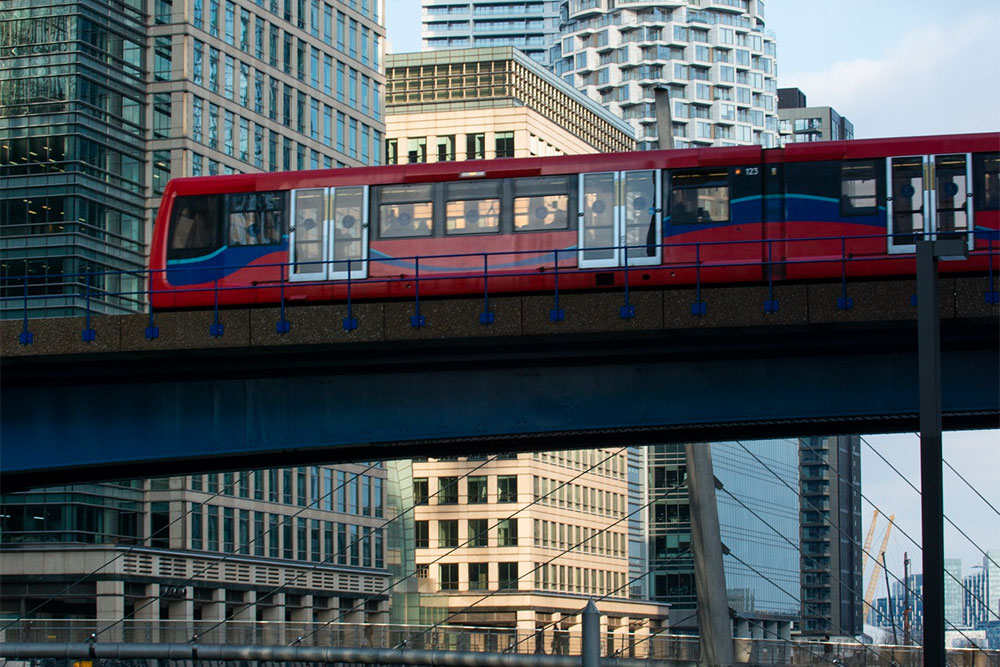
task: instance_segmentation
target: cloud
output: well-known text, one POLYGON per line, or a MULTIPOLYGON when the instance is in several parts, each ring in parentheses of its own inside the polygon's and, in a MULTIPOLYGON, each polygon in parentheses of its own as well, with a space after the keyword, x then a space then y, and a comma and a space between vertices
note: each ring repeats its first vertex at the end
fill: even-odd
POLYGON ((1000 79, 997 75, 998 51, 996 27, 991 14, 984 13, 965 18, 955 25, 923 28, 905 33, 885 57, 877 58, 860 58, 839 61, 820 71, 783 73, 781 86, 797 86, 806 93, 811 104, 832 106, 854 123, 857 138, 870 137, 993 131, 1000 129, 1000 79))

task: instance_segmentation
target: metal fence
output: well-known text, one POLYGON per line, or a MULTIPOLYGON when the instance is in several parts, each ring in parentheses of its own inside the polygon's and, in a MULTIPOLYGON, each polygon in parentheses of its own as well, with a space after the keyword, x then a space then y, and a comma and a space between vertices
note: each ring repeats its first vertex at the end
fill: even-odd
MULTIPOLYGON (((358 664, 399 664, 400 651, 407 656, 403 664, 515 664, 528 666, 579 664, 583 646, 582 625, 561 629, 540 627, 531 633, 503 627, 405 625, 370 623, 314 623, 287 621, 157 621, 129 620, 117 623, 96 621, 32 619, 15 622, 0 633, 0 657, 36 667, 73 667, 72 662, 91 661, 90 667, 157 667, 155 661, 202 662, 210 656, 218 662, 209 667, 247 667, 239 661, 320 662, 351 656, 350 662, 358 664)), ((759 665, 823 665, 916 667, 924 662, 920 646, 865 645, 860 643, 738 638, 734 640, 736 664, 759 665)), ((655 629, 621 634, 607 632, 598 637, 603 664, 638 664, 694 665, 699 661, 699 637, 657 633, 655 629)), ((1000 665, 1000 650, 969 648, 948 651, 949 667, 987 667, 1000 665)))

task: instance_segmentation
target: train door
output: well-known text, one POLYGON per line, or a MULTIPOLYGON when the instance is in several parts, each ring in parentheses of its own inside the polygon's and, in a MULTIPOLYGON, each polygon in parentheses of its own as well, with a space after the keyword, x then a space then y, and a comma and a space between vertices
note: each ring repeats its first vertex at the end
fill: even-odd
POLYGON ((923 237, 928 239, 965 237, 971 250, 974 228, 971 183, 971 156, 967 154, 946 154, 890 157, 887 163, 887 190, 888 249, 890 253, 915 253, 915 242, 923 237))
POLYGON ((633 266, 657 264, 661 263, 661 198, 659 177, 656 170, 587 173, 580 175, 579 200, 578 263, 581 268, 615 267, 624 265, 633 266))
POLYGON ((295 281, 358 279, 368 277, 368 186, 352 186, 347 187, 302 189, 293 191, 290 240, 291 248, 291 271, 289 279, 295 281))

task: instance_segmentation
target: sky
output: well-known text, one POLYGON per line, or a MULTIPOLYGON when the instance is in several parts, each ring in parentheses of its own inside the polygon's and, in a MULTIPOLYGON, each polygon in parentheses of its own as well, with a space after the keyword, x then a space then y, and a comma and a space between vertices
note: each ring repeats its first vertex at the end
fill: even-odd
MULTIPOLYGON (((812 106, 831 106, 854 123, 856 138, 992 131, 1000 130, 1000 0, 959 0, 951 4, 933 0, 766 0, 767 29, 776 33, 779 87, 800 87, 812 106)), ((920 552, 907 536, 920 543, 920 496, 875 451, 885 458, 911 483, 919 489, 919 437, 914 434, 866 436, 862 449, 862 492, 871 502, 863 502, 862 537, 866 534, 874 506, 887 514, 895 514, 897 527, 890 536, 885 558, 891 571, 900 572, 905 551, 912 560, 912 571, 920 572, 920 552)), ((984 549, 1000 549, 1000 516, 991 507, 1000 509, 1000 431, 945 433, 943 458, 986 498, 982 501, 945 465, 945 515, 984 549)), ((420 0, 386 0, 386 19, 390 52, 420 51, 420 0)), ((946 522, 945 557, 962 558, 964 575, 983 560, 981 552, 946 522)), ((883 517, 872 543, 876 552, 886 523, 883 517)))

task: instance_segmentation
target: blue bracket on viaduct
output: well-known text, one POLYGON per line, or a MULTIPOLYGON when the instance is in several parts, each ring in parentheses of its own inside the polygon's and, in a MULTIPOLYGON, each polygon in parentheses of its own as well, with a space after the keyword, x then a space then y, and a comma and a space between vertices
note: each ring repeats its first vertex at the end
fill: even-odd
MULTIPOLYGON (((597 295, 575 295, 566 302, 566 321, 554 324, 545 317, 547 304, 527 296, 496 300, 497 321, 515 324, 490 331, 475 319, 477 304, 469 304, 469 332, 438 324, 463 315, 463 303, 453 300, 425 304, 426 326, 416 331, 406 326, 405 304, 362 304, 357 332, 337 331, 341 306, 315 306, 291 311, 288 337, 275 339, 272 310, 226 311, 228 342, 208 336, 211 312, 160 314, 161 337, 151 342, 142 335, 146 316, 95 319, 96 342, 79 343, 76 320, 35 321, 39 349, 14 348, 18 329, 4 327, 0 469, 6 489, 65 482, 203 471, 477 451, 494 451, 842 433, 911 431, 918 428, 918 385, 915 317, 904 286, 887 290, 895 300, 845 314, 836 310, 836 291, 821 309, 802 285, 803 298, 787 291, 780 313, 765 316, 759 302, 715 321, 671 318, 675 293, 647 292, 638 296, 637 317, 629 321, 587 311, 599 307, 613 314, 613 304, 597 295), (58 343, 59 331, 76 342, 62 350, 58 343)), ((994 428, 1000 414, 1000 334, 994 305, 963 314, 959 286, 954 284, 942 324, 943 411, 945 428, 994 428)), ((874 285, 872 295, 887 293, 884 283, 874 285)))

